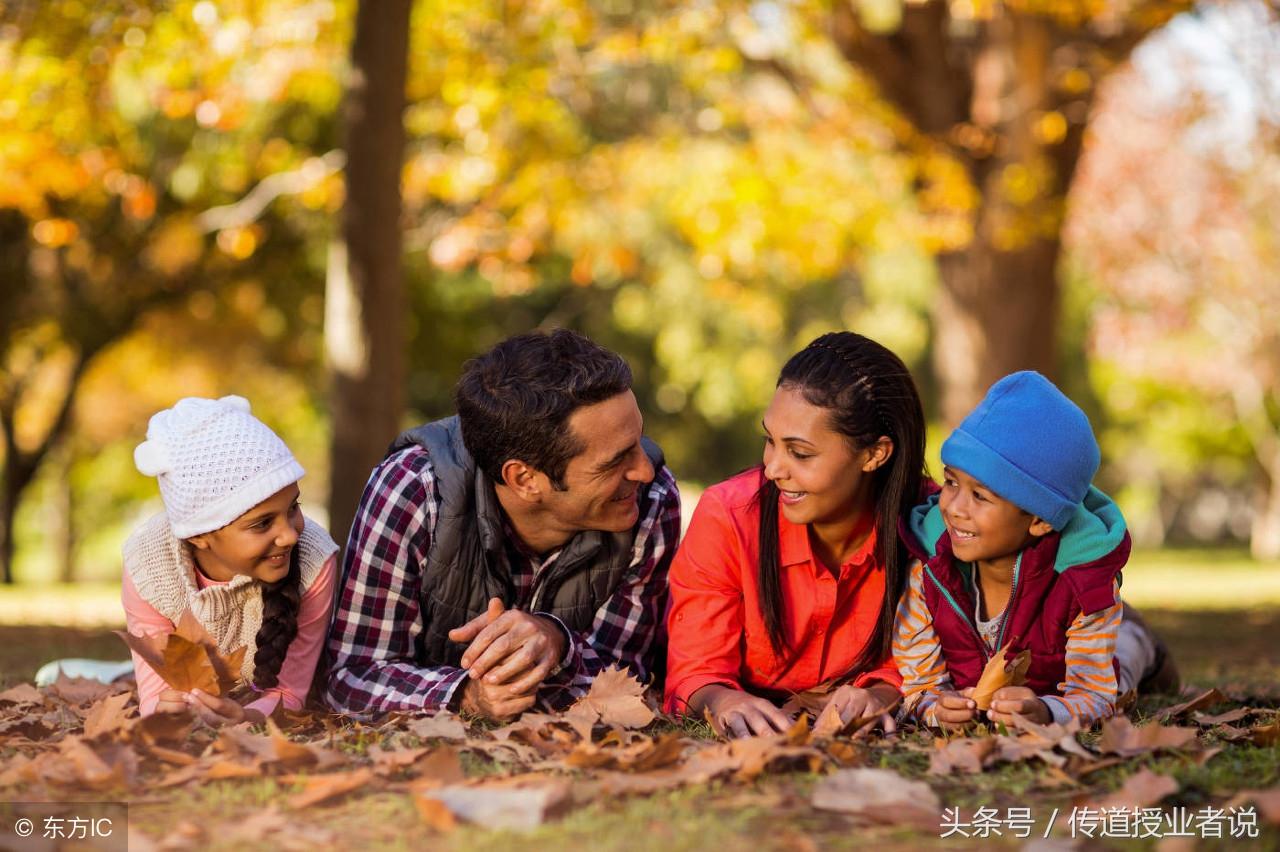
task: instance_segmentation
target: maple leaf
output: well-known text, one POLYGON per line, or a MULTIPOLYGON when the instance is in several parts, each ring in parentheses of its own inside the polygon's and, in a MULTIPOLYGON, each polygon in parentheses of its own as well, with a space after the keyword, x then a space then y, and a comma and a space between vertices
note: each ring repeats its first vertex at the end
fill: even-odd
POLYGON ((936 831, 941 811, 941 802, 927 783, 907 779, 890 770, 878 769, 842 769, 821 779, 814 787, 811 802, 815 808, 853 814, 879 823, 912 825, 928 831, 936 831))
POLYGON ((185 610, 173 633, 158 635, 135 635, 125 631, 114 631, 134 652, 156 671, 170 688, 184 692, 199 689, 211 695, 221 696, 230 692, 240 680, 240 671, 247 649, 241 646, 227 655, 222 654, 203 626, 189 610, 185 610))
POLYGON ((1167 727, 1155 722, 1136 728, 1126 716, 1116 716, 1105 720, 1097 747, 1101 752, 1129 757, 1159 750, 1199 750, 1201 746, 1197 738, 1198 730, 1193 728, 1167 727))
POLYGON ((225 655, 221 652, 216 643, 193 613, 187 608, 176 626, 175 634, 205 649, 218 680, 221 692, 216 694, 223 694, 232 691, 241 679, 241 670, 248 647, 242 646, 225 655))
POLYGON ((565 717, 582 736, 584 740, 590 740, 594 724, 617 725, 627 728, 642 728, 652 722, 656 714, 643 700, 644 685, 627 670, 611 665, 596 676, 587 694, 580 699, 565 713, 565 717))
POLYGON ((1209 727, 1241 720, 1255 712, 1254 708, 1241 707, 1221 714, 1209 715, 1199 712, 1193 714, 1193 721, 1202 726, 1209 727))
POLYGON ((91 708, 84 722, 84 736, 92 740, 102 734, 108 734, 125 730, 133 725, 126 706, 133 697, 132 693, 126 692, 104 698, 91 708))
POLYGON ((440 739, 456 741, 461 741, 467 739, 467 727, 460 717, 448 710, 441 710, 433 715, 414 719, 407 727, 408 731, 424 739, 440 739))
POLYGON ((1007 686, 1019 686, 1025 683, 1026 673, 1031 661, 1030 650, 1025 650, 1019 653, 1010 662, 1006 657, 1009 645, 994 653, 988 661, 971 695, 979 710, 988 710, 993 696, 996 691, 1007 686))
POLYGON ((43 693, 31 684, 23 683, 4 691, 0 693, 0 704, 26 705, 30 704, 39 705, 44 703, 45 697, 43 693))

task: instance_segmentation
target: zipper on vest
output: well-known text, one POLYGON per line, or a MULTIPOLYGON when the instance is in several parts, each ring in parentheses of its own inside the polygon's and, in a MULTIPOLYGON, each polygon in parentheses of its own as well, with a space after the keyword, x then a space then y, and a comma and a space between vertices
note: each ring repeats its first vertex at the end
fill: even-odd
POLYGON ((1019 587, 1020 567, 1024 551, 1019 552, 1016 558, 1014 568, 1011 594, 1002 617, 996 645, 997 650, 1004 647, 1004 634, 1016 601, 1019 587))
POLYGON ((985 642, 970 618, 958 604, 950 593, 933 572, 931 567, 925 562, 925 570, 951 606, 960 617, 963 623, 969 626, 983 657, 985 664, 990 658, 985 642))

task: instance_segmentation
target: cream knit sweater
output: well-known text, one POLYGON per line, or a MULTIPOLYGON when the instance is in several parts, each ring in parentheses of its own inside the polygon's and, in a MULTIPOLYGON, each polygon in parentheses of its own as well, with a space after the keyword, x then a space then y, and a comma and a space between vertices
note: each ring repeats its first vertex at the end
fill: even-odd
MULTIPOLYGON (((176 625, 189 608, 225 655, 242 646, 248 648, 240 672, 247 681, 252 681, 257 633, 263 621, 262 583, 242 574, 225 583, 200 589, 196 580, 196 568, 188 545, 173 535, 166 515, 162 512, 139 526, 125 543, 123 549, 124 566, 142 598, 176 625)), ((338 548, 326 531, 313 521, 304 518, 304 529, 298 541, 302 593, 314 582, 325 562, 338 548)))

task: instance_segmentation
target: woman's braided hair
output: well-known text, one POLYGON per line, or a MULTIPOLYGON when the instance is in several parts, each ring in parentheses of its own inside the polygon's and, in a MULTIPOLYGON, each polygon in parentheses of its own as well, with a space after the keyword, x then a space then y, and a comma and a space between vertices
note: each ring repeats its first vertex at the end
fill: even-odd
POLYGON ((262 585, 263 623, 256 634, 253 682, 255 688, 261 690, 275 687, 278 683, 278 676, 289 647, 297 634, 301 592, 300 547, 296 543, 291 552, 289 573, 276 583, 262 585))
MULTIPOLYGON (((873 473, 873 487, 877 558, 885 571, 885 593, 875 630, 853 666, 854 671, 870 670, 891 654, 892 629, 897 603, 906 584, 908 556, 898 537, 898 520, 909 512, 919 498, 925 477, 925 423, 920 397, 907 367, 894 353, 869 338, 850 332, 835 332, 817 338, 785 364, 776 386, 798 390, 809 403, 828 411, 831 428, 844 436, 855 450, 865 449, 887 436, 894 446, 889 460, 873 473)), ((778 515, 779 488, 762 474, 757 497, 760 509, 758 581, 762 614, 775 655, 784 656, 790 652, 784 628, 784 603, 781 590, 778 515)))

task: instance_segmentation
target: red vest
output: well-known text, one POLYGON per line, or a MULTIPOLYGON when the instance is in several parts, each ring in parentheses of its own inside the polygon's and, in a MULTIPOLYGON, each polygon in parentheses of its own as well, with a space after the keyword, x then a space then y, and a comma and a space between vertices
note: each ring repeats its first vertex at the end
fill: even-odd
MULTIPOLYGON (((1026 685, 1038 695, 1058 694, 1065 675, 1065 652, 1068 628, 1080 613, 1094 613, 1114 604, 1113 581, 1127 561, 1132 542, 1127 532, 1114 550, 1099 559, 1057 572, 1053 566, 1061 536, 1055 531, 1042 537, 1024 551, 1006 612, 1003 633, 1010 657, 1026 648, 1032 652, 1026 685)), ((990 655, 974 624, 975 599, 953 556, 950 535, 944 531, 937 541, 935 556, 930 556, 903 523, 900 532, 910 552, 925 563, 923 592, 952 682, 957 690, 975 686, 990 655)))

